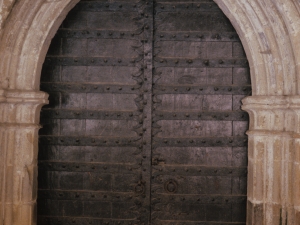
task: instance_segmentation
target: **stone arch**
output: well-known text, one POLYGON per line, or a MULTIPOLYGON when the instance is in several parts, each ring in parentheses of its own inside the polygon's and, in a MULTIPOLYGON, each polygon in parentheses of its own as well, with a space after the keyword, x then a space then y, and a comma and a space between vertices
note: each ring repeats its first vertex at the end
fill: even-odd
MULTIPOLYGON (((300 180, 299 125, 299 93, 300 51, 297 51, 300 45, 300 3, 296 0, 214 0, 231 21, 238 33, 244 46, 250 64, 253 96, 245 99, 243 108, 250 113, 249 148, 248 195, 247 224, 278 224, 288 218, 288 224, 296 224, 300 219, 300 194, 298 188, 300 180)), ((16 1, 4 23, 0 35, 0 58, 0 159, 1 163, 0 174, 2 182, 0 188, 0 220, 2 225, 31 225, 36 224, 35 220, 38 128, 40 108, 47 103, 47 94, 38 91, 42 64, 51 40, 66 15, 79 0, 26 0, 16 1)))

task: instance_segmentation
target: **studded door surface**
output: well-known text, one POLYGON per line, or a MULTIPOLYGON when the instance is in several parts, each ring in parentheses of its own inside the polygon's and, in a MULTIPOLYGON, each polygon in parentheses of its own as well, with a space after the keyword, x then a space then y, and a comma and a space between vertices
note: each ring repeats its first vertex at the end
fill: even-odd
POLYGON ((50 104, 42 109, 39 148, 38 225, 99 224, 245 224, 246 201, 247 139, 245 135, 248 125, 248 115, 240 110, 240 100, 251 93, 247 61, 239 39, 229 21, 212 0, 173 1, 120 0, 116 1, 98 0, 82 0, 69 14, 53 39, 43 67, 40 89, 50 94, 50 104))
POLYGON ((246 198, 247 150, 246 152, 247 139, 244 132, 248 129, 247 114, 240 110, 240 100, 252 90, 249 84, 247 60, 238 37, 229 21, 213 1, 195 1, 191 2, 158 0, 155 9, 154 57, 153 98, 152 178, 151 185, 151 214, 152 224, 187 224, 191 225, 202 224, 245 224, 246 198))

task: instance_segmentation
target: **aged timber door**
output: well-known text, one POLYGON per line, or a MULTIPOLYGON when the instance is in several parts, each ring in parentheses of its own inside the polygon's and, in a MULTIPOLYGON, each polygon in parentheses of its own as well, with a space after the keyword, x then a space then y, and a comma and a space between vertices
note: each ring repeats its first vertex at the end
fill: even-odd
POLYGON ((246 148, 247 140, 244 136, 248 126, 246 113, 240 110, 240 99, 251 92, 247 73, 247 62, 243 49, 236 33, 228 20, 213 1, 167 1, 161 0, 155 5, 154 28, 154 47, 153 106, 152 148, 151 215, 152 224, 213 224, 217 222, 221 224, 245 224, 246 180, 246 148))
POLYGON ((177 1, 173 0, 158 1, 134 0, 126 1, 82 0, 69 14, 54 38, 47 55, 42 71, 41 90, 50 93, 50 104, 42 109, 39 151, 38 225, 91 224, 190 224, 245 224, 247 160, 247 139, 245 135, 248 125, 248 115, 240 110, 240 100, 251 92, 248 64, 241 43, 231 24, 212 0, 177 1))

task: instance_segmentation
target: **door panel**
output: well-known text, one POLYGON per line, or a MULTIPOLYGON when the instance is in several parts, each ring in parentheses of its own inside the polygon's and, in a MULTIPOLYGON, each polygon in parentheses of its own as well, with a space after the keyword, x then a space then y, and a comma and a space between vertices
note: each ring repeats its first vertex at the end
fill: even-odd
POLYGON ((190 224, 245 224, 247 173, 247 138, 244 134, 248 127, 248 115, 240 109, 241 99, 251 93, 249 70, 246 57, 237 34, 228 20, 212 0, 195 0, 188 2, 175 0, 133 1, 81 0, 69 14, 53 39, 43 66, 41 81, 41 90, 49 93, 50 104, 42 108, 39 147, 38 225, 95 224, 190 224))
POLYGON ((146 156, 150 162, 150 150, 148 155, 143 154, 143 131, 142 126, 146 115, 144 111, 143 80, 143 66, 144 36, 143 29, 145 20, 140 13, 148 7, 136 1, 124 2, 82 1, 72 10, 62 25, 53 41, 49 51, 44 65, 41 85, 41 89, 50 93, 50 105, 43 108, 41 119, 43 127, 40 131, 39 158, 39 195, 38 206, 39 224, 135 224, 148 223, 150 214, 149 206, 150 202, 149 186, 150 168, 144 169, 142 163, 146 156))
POLYGON ((247 140, 245 133, 248 127, 248 116, 242 112, 234 99, 250 93, 250 83, 239 81, 237 71, 244 75, 248 65, 242 48, 232 26, 212 1, 200 1, 186 4, 179 1, 157 1, 155 18, 154 65, 155 65, 153 91, 155 101, 153 105, 153 132, 152 147, 151 216, 152 224, 214 224, 218 222, 225 224, 245 223, 245 216, 247 161, 245 157, 247 140), (241 85, 236 87, 235 82, 241 85), (237 159, 244 156, 243 160, 237 159))

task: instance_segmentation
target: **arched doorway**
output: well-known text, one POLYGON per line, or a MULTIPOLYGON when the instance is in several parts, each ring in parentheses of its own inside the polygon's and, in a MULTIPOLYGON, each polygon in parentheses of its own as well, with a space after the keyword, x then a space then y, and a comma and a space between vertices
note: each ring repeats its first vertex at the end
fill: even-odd
MULTIPOLYGON (((250 65, 253 96, 243 100, 243 108, 250 113, 249 140, 249 154, 247 206, 247 224, 278 224, 282 223, 295 224, 299 219, 299 187, 298 183, 299 171, 298 158, 299 134, 298 111, 299 93, 298 82, 299 66, 297 65, 300 55, 297 47, 300 41, 299 36, 299 4, 293 0, 250 0, 237 1, 233 0, 215 0, 219 6, 235 27, 243 43, 250 65)), ((36 224, 36 191, 38 138, 40 107, 47 103, 48 95, 39 91, 40 72, 51 39, 66 15, 79 0, 49 1, 24 0, 26 1, 5 1, 1 13, 1 38, 0 42, 1 68, 0 78, 1 134, 1 149, 0 159, 2 163, 0 172, 1 180, 1 205, 0 218, 4 225, 18 224, 27 225, 36 224)))
POLYGON ((44 127, 40 132, 39 173, 39 224, 46 224, 98 224, 148 224, 198 223, 203 222, 208 223, 245 224, 246 204, 246 194, 247 138, 244 133, 248 128, 248 115, 240 109, 240 100, 251 93, 248 63, 239 39, 229 21, 213 1, 195 3, 157 2, 153 8, 152 3, 130 2, 117 2, 82 1, 70 13, 53 40, 44 64, 42 75, 41 90, 50 93, 50 105, 43 109, 41 122, 44 127))

